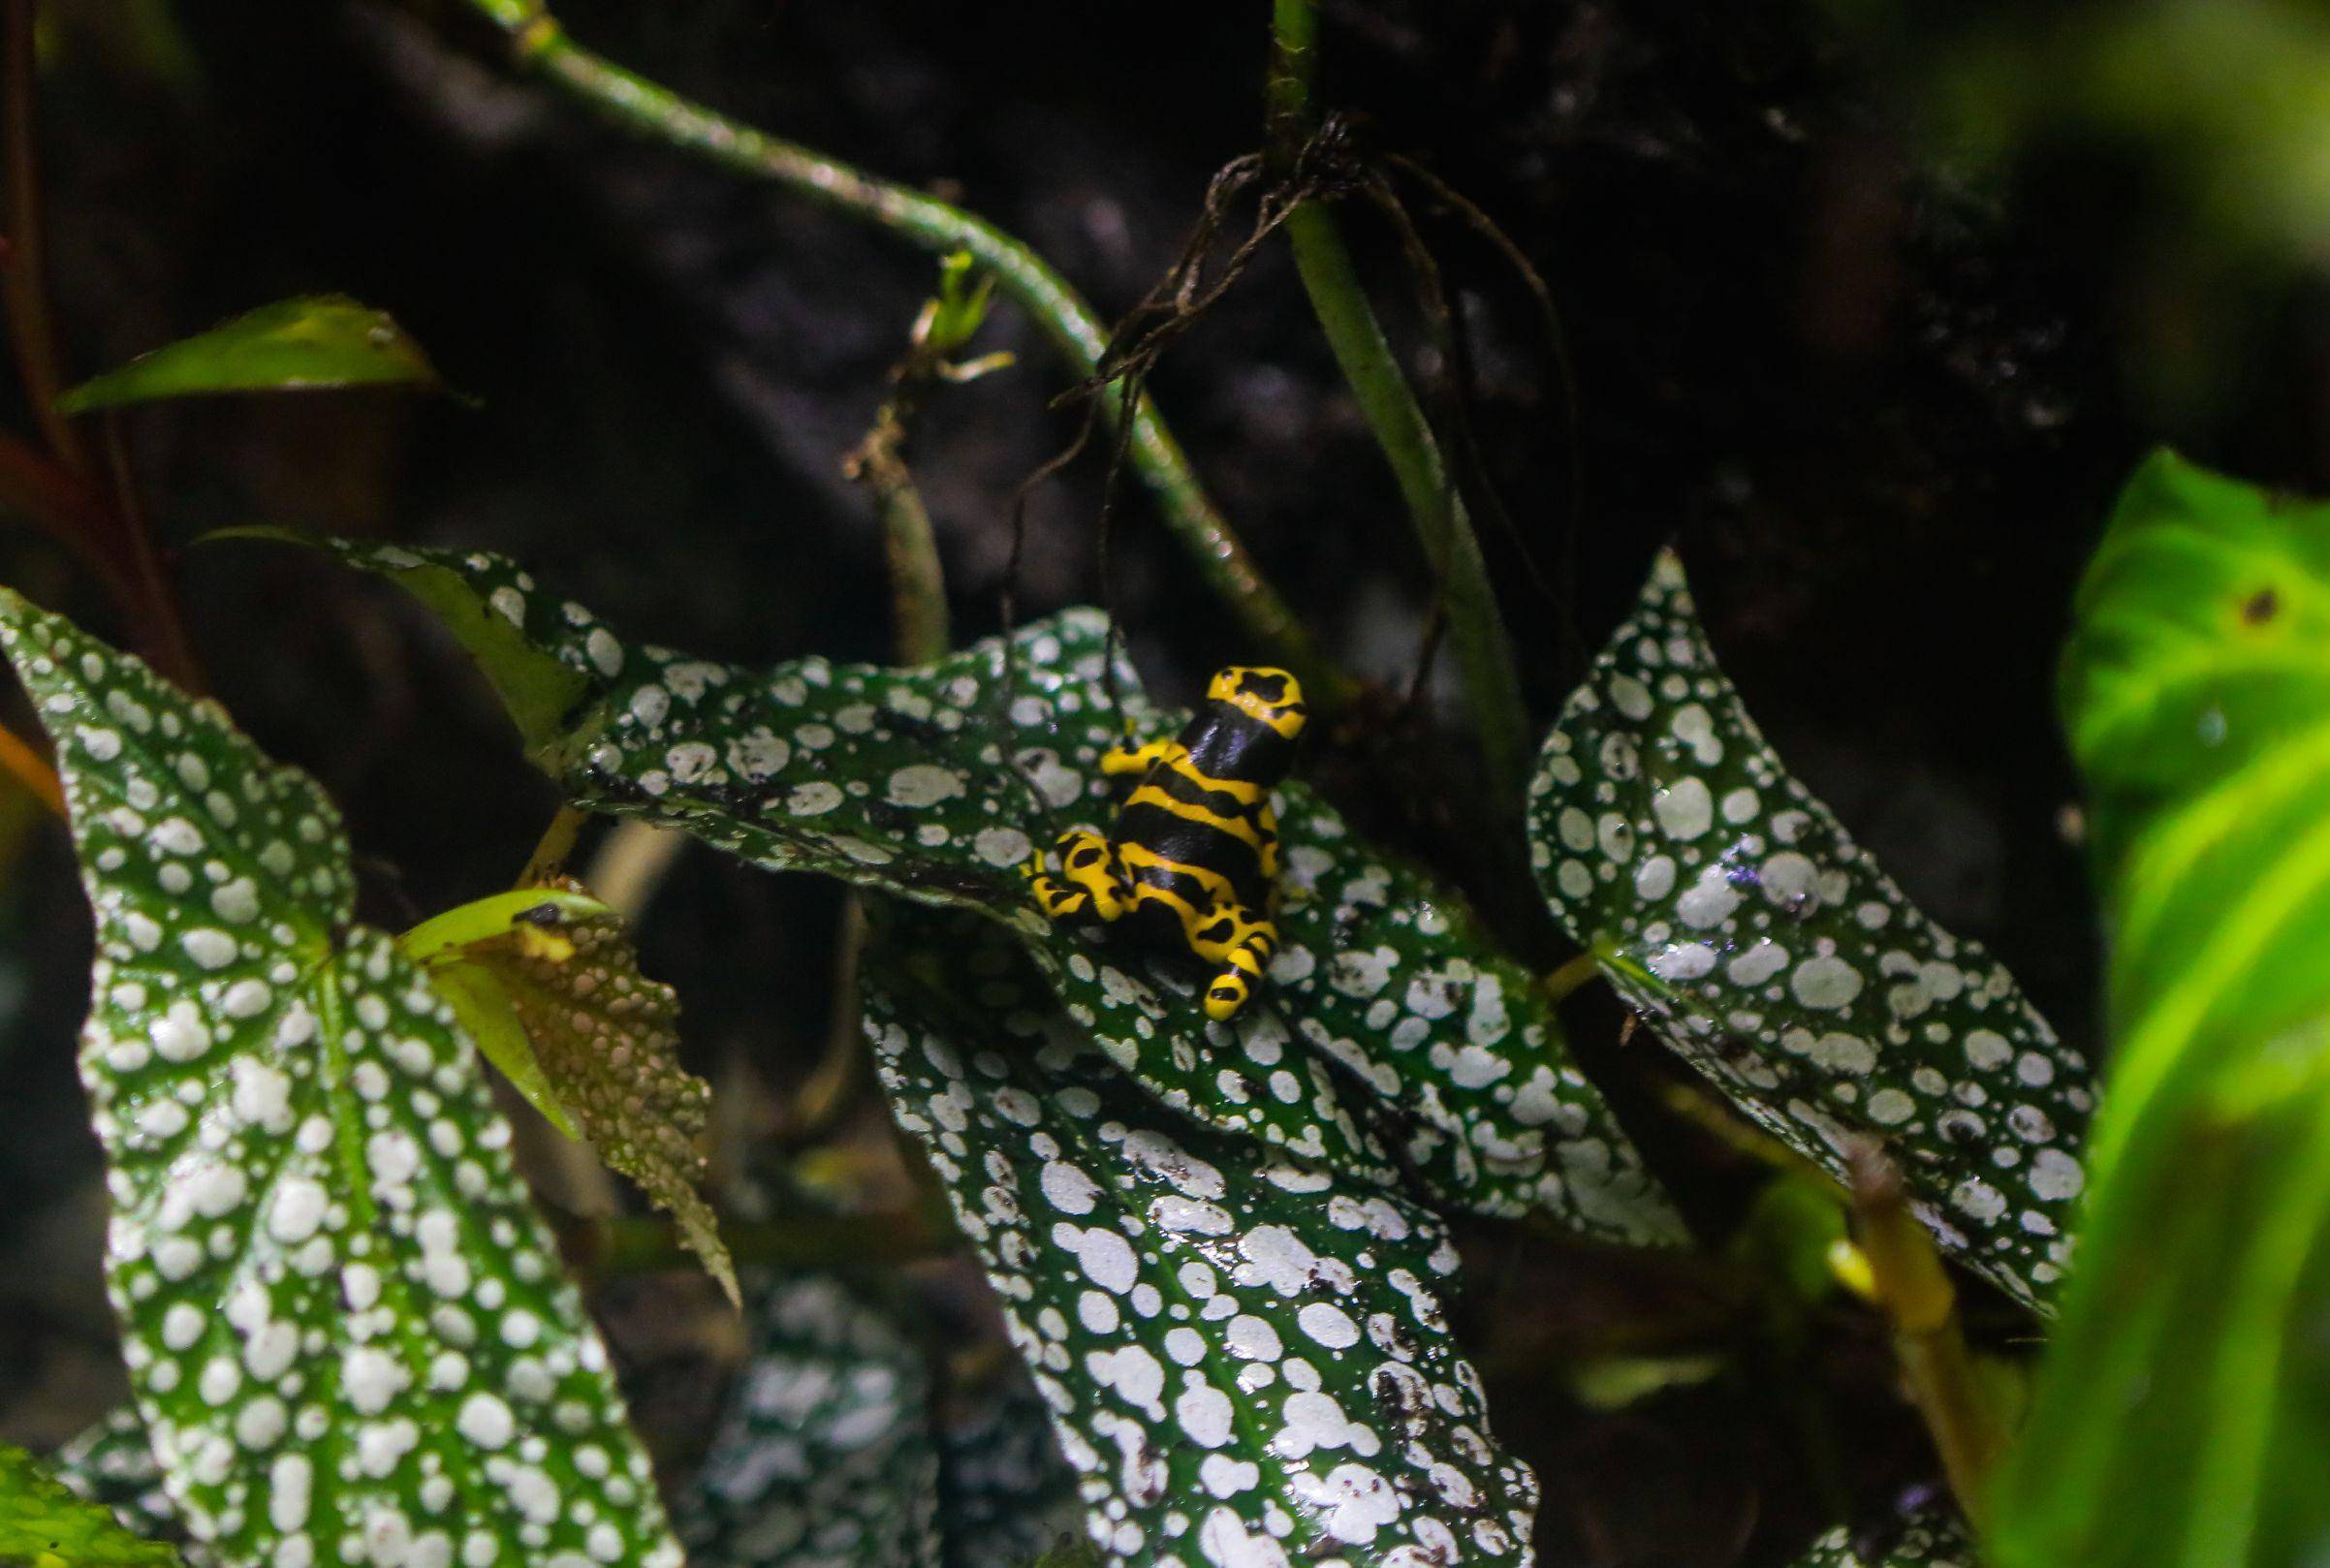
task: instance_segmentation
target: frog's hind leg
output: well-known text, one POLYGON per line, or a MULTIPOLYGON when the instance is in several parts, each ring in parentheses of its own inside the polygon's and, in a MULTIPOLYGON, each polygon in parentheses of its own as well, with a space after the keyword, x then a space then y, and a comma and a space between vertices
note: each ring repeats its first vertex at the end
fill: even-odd
POLYGON ((1036 901, 1047 917, 1055 921, 1089 914, 1105 923, 1120 919, 1126 907, 1127 882, 1113 846, 1101 835, 1086 830, 1072 830, 1060 835, 1054 846, 1061 870, 1055 875, 1044 869, 1045 857, 1038 852, 1027 868, 1036 901))
POLYGON ((1189 946, 1202 959, 1220 966, 1206 988, 1203 1007, 1208 1017, 1218 1021, 1232 1018, 1246 1004, 1277 949, 1280 938, 1274 921, 1243 905, 1225 900, 1216 903, 1189 933, 1189 946))

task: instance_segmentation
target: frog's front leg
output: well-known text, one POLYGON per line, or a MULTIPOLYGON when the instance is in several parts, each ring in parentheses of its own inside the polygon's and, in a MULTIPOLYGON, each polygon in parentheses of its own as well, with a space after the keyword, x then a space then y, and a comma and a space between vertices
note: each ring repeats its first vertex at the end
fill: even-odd
POLYGON ((1060 834, 1054 847, 1061 869, 1055 876, 1045 869, 1045 856, 1038 851, 1027 868, 1036 901, 1047 917, 1055 921, 1087 913, 1107 923, 1119 919, 1126 908, 1128 885, 1113 845, 1099 834, 1086 830, 1071 830, 1060 834))
POLYGON ((1188 934, 1190 948, 1202 960, 1221 966, 1207 987, 1203 1006, 1209 1019, 1227 1020, 1245 1005, 1277 949, 1280 940, 1274 920, 1226 898, 1217 901, 1188 934))
POLYGON ((1104 775, 1115 776, 1147 772, 1154 764, 1179 755, 1185 755, 1185 749, 1179 740, 1170 738, 1152 741, 1139 747, 1114 746, 1104 753, 1099 763, 1104 775))

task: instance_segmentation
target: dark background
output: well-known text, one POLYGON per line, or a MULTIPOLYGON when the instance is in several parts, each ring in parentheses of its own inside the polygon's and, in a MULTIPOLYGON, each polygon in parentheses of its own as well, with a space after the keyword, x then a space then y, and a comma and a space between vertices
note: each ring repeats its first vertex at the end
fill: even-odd
MULTIPOLYGON (((2066 1036, 2093 1048, 2094 943, 2050 684, 2072 582, 2121 476, 2158 440, 2269 481, 2321 480, 2325 312, 2301 259, 2193 204, 2187 172, 2104 109, 2032 107, 2012 83, 2077 67, 2080 34, 2001 9, 1340 0, 1326 7, 1322 98, 1478 202, 1541 270, 1559 307, 1577 395, 1563 399, 1524 294, 1488 245, 1417 206, 1477 341, 1471 418, 1521 538, 1488 540, 1541 725, 1627 603, 1655 547, 1680 544, 1721 654, 1779 749, 1937 920, 1999 950, 2066 1036), (1936 107, 1965 60, 1998 145, 1972 158, 1936 107)), ((54 6, 43 81, 52 271, 70 378, 278 297, 341 290, 394 312, 469 401, 378 393, 175 405, 132 417, 137 471, 166 539, 247 520, 502 549, 631 633, 734 659, 883 655, 888 603, 870 505, 841 475, 933 274, 928 258, 881 233, 608 128, 509 72, 452 5, 54 6)), ((1029 241, 1113 317, 1173 263, 1212 171, 1260 142, 1260 7, 570 0, 559 13, 581 42, 743 118, 959 201, 1029 241)), ((193 633, 221 696, 267 748, 316 772, 346 808, 377 918, 394 922, 507 885, 553 804, 483 689, 422 613, 392 591, 291 551, 244 544, 190 551, 178 565, 193 633)), ((1753 1367, 1610 1417, 1571 1412, 1535 1361, 1673 1297, 1673 1282, 1486 1237, 1473 1319, 1498 1381, 1500 1426, 1545 1471, 1551 1562, 1774 1562, 1829 1515, 1802 1479, 1794 1427, 1753 1367)), ((1345 661, 1397 689, 1413 674, 1430 572, 1276 246, 1158 369, 1153 388, 1217 501, 1281 588, 1345 661)), ((96 1265, 102 1200, 69 1045, 85 998, 85 924, 57 831, 19 824, 0 874, 9 950, 0 988, 0 1430, 53 1441, 104 1406, 114 1385, 96 1265)), ((644 933, 649 969, 680 985, 695 1051, 742 1055, 781 1084, 814 1054, 826 1021, 832 894, 687 853, 644 933)), ((1018 352, 1016 368, 933 396, 911 454, 939 527, 960 635, 993 627, 1014 486, 1072 432, 1060 367, 1003 307, 980 344, 1018 352)), ((1477 876, 1461 715, 1442 669, 1428 706, 1320 748, 1317 776, 1377 831, 1458 868, 1525 947, 1545 942, 1541 920, 1477 876)), ((1129 484, 1115 604, 1151 689, 1177 698, 1245 648, 1129 484)), ((1836 1390, 1855 1515, 1873 1519, 1932 1470, 1860 1325, 1815 1373, 1836 1390)), ((1025 613, 1098 598, 1096 460, 1040 492, 1020 597, 1025 613)), ((1356 207, 1343 216, 1385 313, 1432 384, 1409 279, 1383 225, 1356 207)), ((27 529, 0 533, 12 581, 118 636, 105 606, 27 529)), ((677 1430, 708 1408, 700 1367, 640 1404, 677 1430)), ((1580 1048, 1611 1057, 1616 1010, 1583 1005, 1580 1048)), ((2063 7, 2104 32, 2143 8, 2063 7)))

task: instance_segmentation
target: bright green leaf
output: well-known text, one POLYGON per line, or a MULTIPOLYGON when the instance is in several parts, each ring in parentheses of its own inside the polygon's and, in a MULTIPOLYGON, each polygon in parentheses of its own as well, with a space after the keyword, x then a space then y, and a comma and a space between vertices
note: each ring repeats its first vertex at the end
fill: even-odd
POLYGON ((2050 1298, 2068 1260, 2067 1231, 2083 1182, 2079 1152, 2093 1100, 2089 1067, 2026 1001, 2005 969, 1979 947, 1936 927, 1858 847, 1829 810, 1784 770, 1716 662, 1674 557, 1656 563, 1634 614, 1615 632, 1544 747, 1530 796, 1534 869, 1555 914, 1597 958, 1618 991, 1758 1125, 1841 1177, 1844 1143, 1855 1135, 1880 1140, 1903 1168, 1922 1216, 1942 1245, 2024 1302, 2050 1298))
POLYGON ((2330 1532, 2319 1461, 2330 1441, 2330 506, 2296 504, 2159 455, 2131 478, 2082 584, 2062 673, 2063 718, 2088 787, 2098 873, 2112 939, 2106 988, 2115 1051, 2094 1145, 2095 1191, 2059 1336, 2043 1364, 2031 1421, 1998 1490, 1994 1556, 2010 1568, 2075 1562, 2099 1568, 2312 1563, 2330 1532))
POLYGON ((14 1447, 0 1446, 0 1563, 35 1568, 168 1568, 180 1560, 175 1546, 143 1539, 124 1527, 106 1507, 76 1495, 29 1455, 14 1447))
POLYGON ((920 1140, 1003 1301, 1013 1338, 1053 1414, 1063 1452, 1082 1474, 1089 1532, 1110 1564, 1340 1562, 1351 1568, 1527 1561, 1537 1489, 1527 1468, 1494 1449, 1476 1375, 1452 1343, 1436 1294, 1458 1263, 1442 1224, 1429 1211, 1316 1163, 1290 1158, 1168 1114, 1137 1091, 1050 998, 1020 952, 989 926, 901 910, 897 929, 869 949, 863 986, 866 1028, 900 1124, 920 1140))
POLYGON ((432 969, 429 982, 452 1010, 462 1032, 532 1107, 563 1136, 581 1142, 585 1136, 543 1067, 512 998, 492 973, 475 966, 450 962, 432 969))
POLYGON ((407 932, 398 945, 424 965, 463 1022, 485 1025, 472 1038, 552 1120, 586 1141, 609 1167, 631 1178, 674 1217, 683 1238, 733 1302, 740 1304, 734 1268, 711 1207, 698 1190, 706 1173, 710 1086, 680 1065, 677 993, 643 975, 619 915, 572 885, 516 890, 460 907, 407 932))
POLYGON ((591 682, 595 696, 568 721, 568 739, 536 751, 578 803, 682 829, 767 867, 818 871, 914 902, 968 909, 1012 931, 1106 1055, 1175 1111, 1392 1189, 1409 1165, 1447 1202, 1499 1215, 1542 1210, 1586 1233, 1626 1241, 1674 1242, 1682 1227, 1600 1099, 1568 1060, 1557 1018, 1530 974, 1496 952, 1456 894, 1354 838, 1341 818, 1298 781, 1280 789, 1283 947, 1262 995, 1228 1024, 1207 1021, 1192 995, 1198 979, 1103 930, 1050 925, 1033 906, 1023 871, 1031 851, 1073 824, 1106 825, 1117 800, 1096 761, 1129 722, 1140 737, 1173 731, 1179 716, 1149 707, 1130 670, 1118 672, 1124 715, 1108 707, 1106 621, 1077 611, 916 669, 894 671, 809 658, 757 672, 621 643, 583 608, 539 591, 529 577, 494 557, 338 543, 343 557, 406 580, 416 559, 443 568, 540 651, 591 682))
POLYGON ((207 330, 152 351, 63 393, 55 402, 59 412, 74 414, 171 398, 236 392, 321 390, 384 385, 437 386, 438 375, 418 344, 386 313, 340 295, 292 298, 264 306, 207 330))
POLYGON ((113 1210, 107 1264, 134 1393, 168 1495, 192 1536, 222 1563, 285 1568, 347 1560, 359 1545, 373 1562, 607 1560, 677 1565, 645 1457, 632 1436, 601 1345, 509 1160, 509 1136, 450 1010, 387 935, 355 924, 349 854, 336 812, 309 777, 267 759, 209 703, 195 703, 127 657, 0 590, 0 636, 54 741, 98 943, 80 1068, 109 1161, 113 1210))

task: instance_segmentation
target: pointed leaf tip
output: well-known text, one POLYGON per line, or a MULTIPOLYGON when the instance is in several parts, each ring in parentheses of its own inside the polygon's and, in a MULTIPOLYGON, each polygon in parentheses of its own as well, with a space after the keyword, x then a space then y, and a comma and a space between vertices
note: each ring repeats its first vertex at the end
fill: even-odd
POLYGON ((56 399, 57 411, 72 415, 165 399, 240 392, 310 391, 391 385, 435 388, 440 378, 421 348, 389 314, 342 296, 302 297, 263 306, 207 330, 161 347, 68 391, 56 399))
POLYGON ((2085 1181, 2080 1156, 2094 1093, 2086 1058, 2058 1039, 1996 958, 1934 925, 1856 844, 1832 812, 1784 768, 1714 657, 1676 556, 1660 553, 1631 616, 1613 635, 1545 744, 1530 794, 1531 862, 1549 905, 1632 1008, 1657 1021, 1673 1047, 1762 1128, 1841 1178, 1848 1141, 1871 1137, 1897 1153, 1924 1219, 1939 1241, 2018 1300, 2036 1305, 2052 1298, 2069 1262, 2069 1230, 2085 1181))

